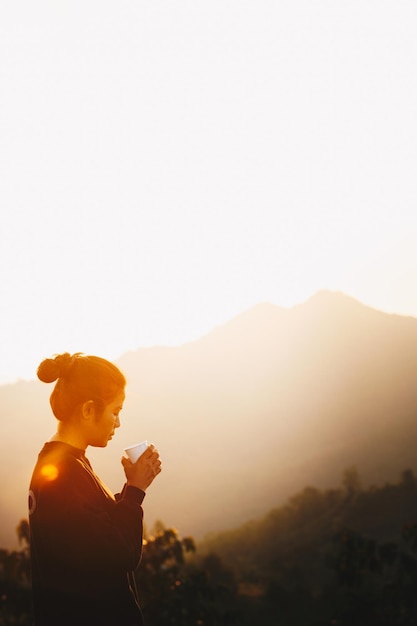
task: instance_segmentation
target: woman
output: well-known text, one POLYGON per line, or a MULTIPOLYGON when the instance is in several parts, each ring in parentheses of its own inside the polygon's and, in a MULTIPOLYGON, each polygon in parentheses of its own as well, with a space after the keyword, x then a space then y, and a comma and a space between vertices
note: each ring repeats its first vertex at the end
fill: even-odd
POLYGON ((38 378, 44 382, 56 382, 50 401, 53 413, 58 420, 57 432, 40 452, 31 481, 29 499, 32 575, 35 621, 36 626, 74 626, 78 625, 101 626, 141 626, 143 622, 134 583, 133 572, 139 563, 142 551, 143 513, 141 505, 147 489, 162 469, 158 451, 151 444, 135 464, 123 457, 122 463, 127 480, 121 493, 114 496, 94 472, 85 454, 87 446, 105 447, 120 424, 119 417, 125 397, 125 378, 115 365, 99 357, 65 353, 43 361, 38 368, 38 378))

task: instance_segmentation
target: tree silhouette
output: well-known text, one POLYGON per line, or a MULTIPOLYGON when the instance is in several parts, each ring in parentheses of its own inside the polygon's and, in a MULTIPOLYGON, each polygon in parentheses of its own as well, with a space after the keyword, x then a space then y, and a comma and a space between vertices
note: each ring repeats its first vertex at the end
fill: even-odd
POLYGON ((4 549, 0 550, 0 626, 10 626, 14 625, 29 626, 32 624, 32 608, 31 599, 30 576, 29 539, 29 525, 27 520, 22 519, 19 523, 16 529, 19 543, 23 547, 19 550, 8 551, 4 549))
POLYGON ((218 556, 211 554, 196 562, 194 558, 196 547, 192 536, 180 539, 177 531, 158 522, 156 535, 147 537, 144 546, 141 566, 137 571, 136 577, 140 600, 146 622, 155 626, 234 626, 245 624, 239 616, 237 597, 237 586, 232 572, 225 567, 218 556))
POLYGON ((346 468, 343 475, 342 483, 347 499, 349 500, 356 496, 361 491, 362 487, 362 482, 358 471, 355 465, 350 467, 346 468))

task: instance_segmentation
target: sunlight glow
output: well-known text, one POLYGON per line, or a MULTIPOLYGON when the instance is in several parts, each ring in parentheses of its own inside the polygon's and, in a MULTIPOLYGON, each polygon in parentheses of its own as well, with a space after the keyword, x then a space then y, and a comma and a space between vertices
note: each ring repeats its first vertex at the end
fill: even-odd
POLYGON ((40 473, 47 481, 55 481, 58 476, 59 472, 57 467, 53 464, 48 464, 43 466, 40 473))
POLYGON ((105 0, 59 2, 22 0, 0 4, 1 98, 0 263, 2 302, 0 384, 22 378, 35 378, 37 365, 45 356, 64 351, 98 354, 113 360, 130 350, 156 345, 178 345, 192 341, 262 301, 290 308, 323 289, 342 291, 377 309, 417 316, 415 240, 417 236, 417 82, 416 2, 366 2, 237 0, 197 3, 193 0, 119 4, 105 0))

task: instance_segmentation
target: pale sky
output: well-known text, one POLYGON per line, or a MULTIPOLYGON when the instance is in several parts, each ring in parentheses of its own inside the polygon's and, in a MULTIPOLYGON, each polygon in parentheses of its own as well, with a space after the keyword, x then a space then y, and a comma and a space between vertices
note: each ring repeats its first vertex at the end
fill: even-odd
POLYGON ((62 351, 81 351, 115 359, 125 351, 153 345, 177 345, 195 339, 261 301, 288 307, 304 301, 320 289, 340 290, 378 309, 417 317, 417 49, 415 0, 209 0, 120 0, 3 0, 0 4, 0 250, 1 272, 0 385, 21 378, 33 378, 40 359, 62 351))

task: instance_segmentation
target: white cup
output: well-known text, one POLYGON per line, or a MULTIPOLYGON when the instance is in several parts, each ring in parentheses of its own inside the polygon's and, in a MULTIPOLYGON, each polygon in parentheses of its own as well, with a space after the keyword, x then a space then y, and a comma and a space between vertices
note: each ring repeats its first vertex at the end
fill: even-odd
POLYGON ((148 443, 147 440, 143 441, 143 442, 124 448, 124 451, 132 462, 135 463, 148 447, 148 443))

